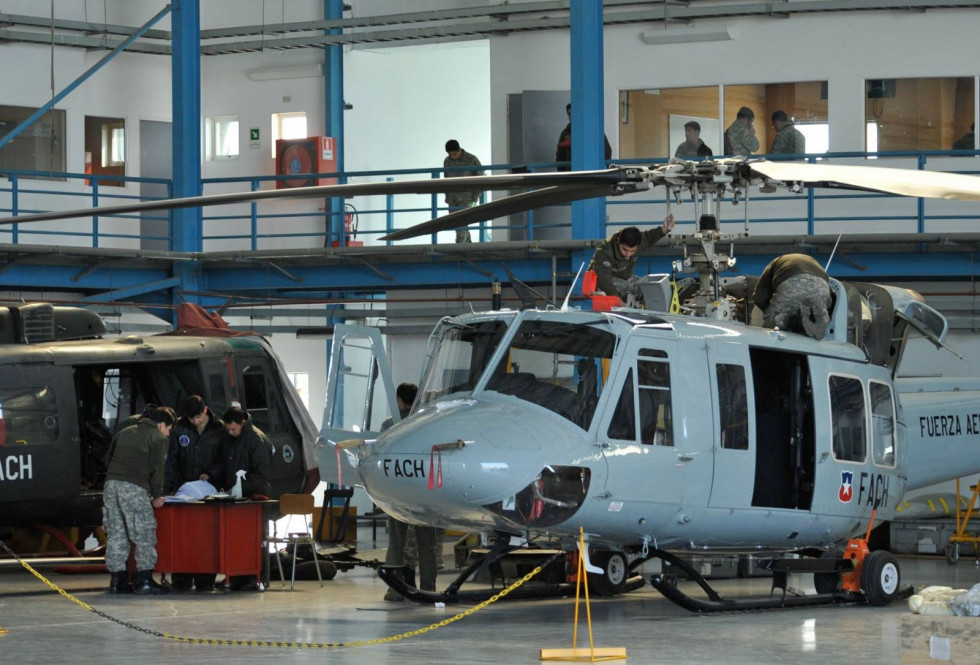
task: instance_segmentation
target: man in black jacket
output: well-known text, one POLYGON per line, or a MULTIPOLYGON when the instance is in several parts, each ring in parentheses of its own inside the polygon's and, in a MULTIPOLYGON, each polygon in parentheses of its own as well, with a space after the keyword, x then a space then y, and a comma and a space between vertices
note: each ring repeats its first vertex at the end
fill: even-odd
MULTIPOLYGON (((225 432, 222 437, 221 451, 219 457, 220 469, 211 474, 218 481, 213 483, 226 491, 231 491, 236 484, 238 471, 244 471, 245 475, 242 479, 242 497, 262 496, 267 498, 271 493, 269 478, 274 447, 272 443, 264 433, 250 422, 248 413, 240 407, 232 406, 221 415, 224 422, 225 432)), ((255 576, 233 576, 226 582, 230 590, 263 590, 255 576)))
POLYGON ((272 492, 268 479, 270 473, 273 445, 266 435, 249 421, 249 414, 243 408, 232 406, 222 416, 225 432, 221 440, 221 447, 218 462, 221 471, 212 474, 218 482, 211 482, 221 489, 231 492, 236 483, 238 470, 246 471, 242 482, 242 497, 260 495, 267 496, 272 492))
MULTIPOLYGON (((221 443, 225 430, 223 422, 216 417, 200 396, 192 395, 185 400, 183 414, 172 431, 166 465, 166 493, 173 494, 186 482, 201 481, 218 482, 210 476, 217 464, 221 443)), ((201 573, 195 574, 174 572, 171 578, 174 590, 189 590, 193 585, 197 591, 211 591, 214 587, 215 573, 201 573)))

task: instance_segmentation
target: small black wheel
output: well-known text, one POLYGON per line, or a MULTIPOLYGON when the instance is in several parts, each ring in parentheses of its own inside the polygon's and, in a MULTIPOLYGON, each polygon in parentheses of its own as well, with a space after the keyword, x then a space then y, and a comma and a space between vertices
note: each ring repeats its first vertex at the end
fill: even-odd
POLYGON ((959 543, 947 543, 944 548, 944 554, 947 564, 951 565, 955 565, 958 563, 960 554, 959 551, 959 543))
MULTIPOLYGON (((817 594, 830 594, 839 591, 841 587, 841 574, 838 572, 818 572, 813 575, 814 588, 817 594)), ((819 559, 838 559, 842 558, 842 551, 836 546, 824 551, 820 555, 819 559)))
POLYGON ((599 596, 611 596, 621 593, 625 588, 628 577, 628 563, 624 553, 616 551, 600 551, 591 554, 591 563, 603 569, 603 573, 588 573, 588 579, 592 592, 599 596))
POLYGON ((896 598, 900 585, 900 570, 896 559, 889 551, 879 550, 870 553, 864 558, 861 570, 861 585, 863 593, 870 604, 877 606, 883 606, 889 604, 896 598))

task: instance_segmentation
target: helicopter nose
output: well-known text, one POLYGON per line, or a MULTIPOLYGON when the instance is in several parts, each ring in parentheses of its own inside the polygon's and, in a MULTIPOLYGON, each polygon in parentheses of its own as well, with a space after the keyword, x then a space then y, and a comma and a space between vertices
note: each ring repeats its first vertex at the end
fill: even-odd
MULTIPOLYGON (((501 515, 521 504, 538 500, 535 494, 554 486, 553 482, 541 480, 572 455, 575 439, 584 442, 584 433, 570 423, 558 422, 515 404, 466 400, 428 407, 381 434, 376 445, 359 461, 358 468, 365 487, 374 501, 390 514, 411 521, 476 526, 498 521, 501 515)), ((581 477, 580 473, 559 466, 561 477, 581 477)))

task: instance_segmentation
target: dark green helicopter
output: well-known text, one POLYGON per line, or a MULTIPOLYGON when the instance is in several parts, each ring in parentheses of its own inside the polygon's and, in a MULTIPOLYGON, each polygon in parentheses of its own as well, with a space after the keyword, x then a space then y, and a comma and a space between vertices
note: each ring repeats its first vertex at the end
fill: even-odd
POLYGON ((116 427, 129 416, 140 413, 150 404, 179 407, 187 396, 200 394, 218 415, 233 404, 246 408, 253 423, 269 436, 275 447, 270 476, 273 498, 283 493, 311 492, 320 480, 315 455, 316 428, 267 340, 261 337, 220 328, 179 327, 174 332, 150 336, 106 337, 106 325, 96 313, 80 308, 34 303, 0 308, 0 426, 0 530, 7 532, 13 527, 93 527, 100 524, 106 452, 116 427))

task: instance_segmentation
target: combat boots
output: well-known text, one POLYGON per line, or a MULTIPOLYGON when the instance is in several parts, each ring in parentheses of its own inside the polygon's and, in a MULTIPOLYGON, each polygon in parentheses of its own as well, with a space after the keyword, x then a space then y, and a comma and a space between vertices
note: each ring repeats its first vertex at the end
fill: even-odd
POLYGON ((139 571, 136 585, 133 591, 137 594, 142 595, 157 595, 169 593, 170 590, 168 586, 160 585, 153 579, 152 570, 139 571))
POLYGON ((128 574, 125 570, 118 572, 111 572, 110 583, 108 590, 109 593, 117 594, 122 593, 132 593, 133 589, 128 580, 128 574))

